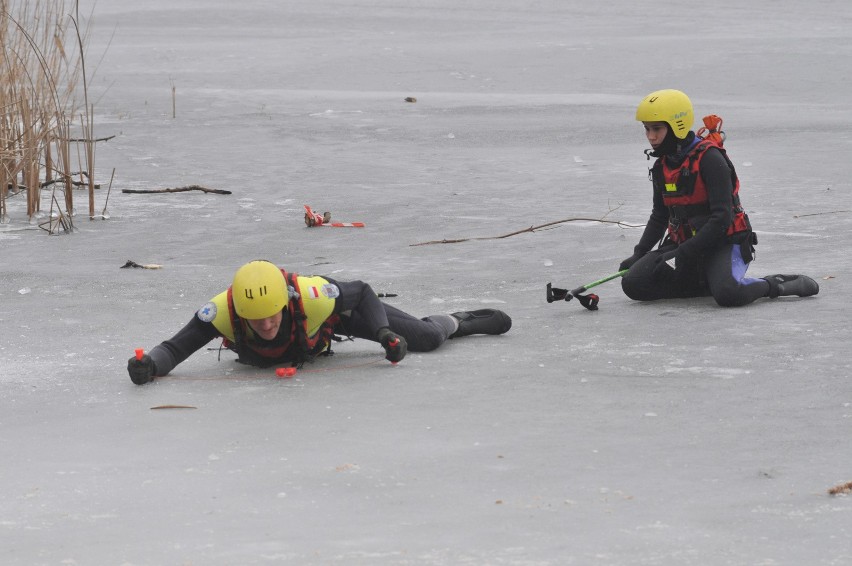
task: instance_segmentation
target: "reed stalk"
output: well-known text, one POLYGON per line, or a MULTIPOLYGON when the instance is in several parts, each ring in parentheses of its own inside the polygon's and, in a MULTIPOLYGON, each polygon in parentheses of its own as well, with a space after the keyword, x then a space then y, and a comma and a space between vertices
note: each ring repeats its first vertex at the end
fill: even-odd
POLYGON ((74 169, 84 171, 88 182, 88 206, 90 219, 95 216, 95 158, 94 107, 89 104, 85 60, 85 31, 80 28, 79 0, 0 0, 0 169, 0 223, 9 222, 9 200, 24 192, 26 200, 26 214, 32 224, 41 216, 43 187, 50 186, 49 203, 51 216, 58 216, 58 221, 47 222, 49 234, 60 228, 70 232, 75 211, 72 173, 74 169), (72 128, 80 130, 81 137, 71 136, 72 128), (76 154, 76 165, 71 159, 76 154))

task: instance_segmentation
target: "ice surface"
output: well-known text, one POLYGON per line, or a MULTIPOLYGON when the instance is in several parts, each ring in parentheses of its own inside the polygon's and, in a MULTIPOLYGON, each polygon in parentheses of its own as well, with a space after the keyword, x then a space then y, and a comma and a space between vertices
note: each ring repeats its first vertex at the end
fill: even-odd
POLYGON ((89 57, 99 136, 117 136, 97 148, 102 187, 115 167, 107 220, 75 215, 76 233, 51 237, 27 222, 20 203, 10 199, 9 223, 0 226, 0 561, 4 564, 197 564, 830 565, 852 563, 852 498, 826 494, 830 487, 852 480, 849 280, 852 47, 852 6, 847 2, 568 2, 332 1, 81 1, 81 13, 93 12, 89 57), (731 311, 704 300, 638 304, 624 297, 616 281, 598 287, 600 311, 545 300, 546 282, 570 289, 613 272, 636 243, 641 230, 605 223, 572 221, 506 238, 414 246, 425 241, 493 237, 552 221, 580 217, 644 223, 651 207, 643 131, 632 117, 639 98, 661 87, 689 92, 699 114, 723 115, 729 151, 742 179, 742 198, 761 240, 751 274, 807 272, 823 287, 817 298, 769 300, 731 311), (124 368, 135 347, 150 348, 180 329, 200 305, 225 288, 238 265, 255 258, 271 259, 295 271, 368 281, 377 292, 397 293, 391 303, 419 315, 499 305, 514 318, 507 336, 454 339, 432 354, 412 354, 393 368, 372 342, 343 343, 335 355, 288 379, 238 365, 213 342, 166 378, 140 388, 131 383, 124 368), (304 203, 344 221, 365 221, 367 229, 308 230, 302 221, 304 203), (121 188, 156 189, 196 184, 234 193, 125 194, 121 188), (163 269, 119 269, 129 259, 163 269), (166 404, 196 408, 151 410, 166 404))

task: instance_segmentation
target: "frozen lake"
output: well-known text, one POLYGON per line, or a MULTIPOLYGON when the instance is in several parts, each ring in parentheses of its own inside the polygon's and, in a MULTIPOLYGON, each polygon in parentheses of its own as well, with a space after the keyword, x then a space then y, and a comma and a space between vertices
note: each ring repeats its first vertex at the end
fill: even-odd
POLYGON ((11 565, 196 565, 301 564, 418 565, 836 565, 852 563, 852 497, 828 495, 829 488, 852 480, 852 374, 849 355, 852 110, 852 5, 844 1, 661 3, 378 1, 85 1, 80 12, 90 13, 89 61, 98 137, 117 136, 98 146, 99 211, 114 167, 107 221, 78 215, 73 235, 50 236, 29 226, 20 201, 9 200, 11 223, 0 229, 0 563, 11 565), (761 241, 750 274, 807 273, 822 285, 817 298, 765 300, 731 311, 707 299, 638 304, 623 296, 617 281, 599 286, 600 311, 545 300, 545 283, 572 288, 614 272, 636 243, 642 230, 597 221, 567 221, 533 233, 450 244, 413 245, 436 240, 494 237, 553 221, 587 217, 643 225, 652 205, 644 134, 633 113, 643 95, 665 87, 689 93, 699 117, 713 112, 725 118, 726 146, 742 180, 741 197, 761 241), (240 365, 214 341, 164 378, 137 388, 125 372, 134 348, 150 348, 177 332, 201 305, 226 288, 239 265, 261 257, 300 273, 367 281, 393 304, 418 316, 478 308, 503 308, 514 320, 505 336, 464 338, 390 366, 376 344, 356 340, 288 379, 240 365), (302 221, 304 203, 341 221, 365 221, 365 229, 308 229, 302 221), (195 185, 233 193, 122 194, 121 189, 157 189, 195 185), (128 259, 163 269, 119 269, 128 259))

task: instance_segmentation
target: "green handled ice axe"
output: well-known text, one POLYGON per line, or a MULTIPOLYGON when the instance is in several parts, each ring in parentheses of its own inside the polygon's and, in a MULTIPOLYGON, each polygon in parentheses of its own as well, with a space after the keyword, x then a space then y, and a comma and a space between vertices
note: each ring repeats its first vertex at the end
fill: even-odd
POLYGON ((554 288, 551 283, 547 283, 547 302, 550 303, 563 300, 568 301, 575 297, 578 299, 582 306, 590 310, 598 310, 599 297, 595 294, 581 295, 587 290, 611 280, 624 276, 629 270, 625 269, 595 281, 588 283, 570 291, 564 289, 554 288))

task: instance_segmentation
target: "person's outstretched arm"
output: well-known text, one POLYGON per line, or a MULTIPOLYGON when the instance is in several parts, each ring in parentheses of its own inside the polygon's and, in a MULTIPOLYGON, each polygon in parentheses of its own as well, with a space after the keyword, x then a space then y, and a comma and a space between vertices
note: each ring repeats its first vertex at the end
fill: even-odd
POLYGON ((155 377, 165 376, 169 373, 179 364, 220 334, 212 323, 201 321, 196 315, 177 334, 156 346, 140 358, 131 358, 128 362, 128 371, 133 382, 139 385, 149 382, 155 377))
POLYGON ((149 353, 154 361, 156 369, 155 376, 163 376, 168 374, 171 370, 220 334, 212 323, 199 320, 197 316, 193 317, 177 334, 153 348, 149 353))
POLYGON ((361 281, 333 281, 340 291, 340 296, 336 298, 335 313, 345 314, 349 311, 356 312, 366 325, 375 333, 381 329, 389 326, 388 318, 383 305, 376 294, 368 284, 361 281))

